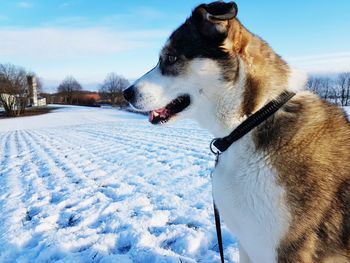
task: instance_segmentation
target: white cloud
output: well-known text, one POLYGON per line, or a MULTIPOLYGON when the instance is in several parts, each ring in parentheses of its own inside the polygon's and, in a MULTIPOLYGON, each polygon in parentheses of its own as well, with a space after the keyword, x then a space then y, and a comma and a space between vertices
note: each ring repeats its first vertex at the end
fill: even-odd
POLYGON ((58 6, 61 8, 66 8, 70 7, 74 5, 74 2, 65 2, 61 4, 58 6))
POLYGON ((141 6, 137 8, 135 8, 132 10, 130 12, 133 17, 142 17, 144 20, 145 18, 154 20, 155 19, 166 18, 167 16, 167 14, 159 10, 145 6, 141 6))
POLYGON ((341 53, 335 53, 315 55, 311 56, 295 57, 290 57, 287 61, 293 66, 311 73, 334 73, 346 71, 350 71, 350 52, 343 52, 341 53))
POLYGON ((134 19, 136 18, 145 21, 150 21, 164 19, 168 18, 167 14, 159 10, 145 6, 140 6, 132 9, 127 12, 121 13, 117 13, 107 16, 102 17, 101 21, 99 22, 108 24, 110 23, 114 23, 119 21, 122 22, 128 21, 130 19, 134 19))
MULTIPOLYGON (((150 69, 157 59, 157 53, 165 41, 170 31, 164 30, 122 31, 108 27, 94 27, 78 29, 78 28, 37 27, 35 28, 0 28, 1 39, 0 43, 1 59, 0 63, 9 62, 21 65, 33 70, 46 79, 50 79, 55 83, 66 75, 71 74, 80 78, 83 83, 94 83, 100 81, 107 72, 116 71, 130 78, 135 78, 150 69)), ((345 52, 314 56, 292 57, 286 60, 293 66, 311 73, 334 73, 344 71, 350 71, 350 52, 345 52)))
POLYGON ((41 27, 52 27, 50 26, 57 27, 61 27, 72 28, 76 27, 77 28, 81 27, 85 27, 91 24, 91 22, 89 18, 88 17, 80 16, 71 16, 67 17, 59 17, 54 19, 54 20, 47 21, 41 25, 43 26, 41 27))
POLYGON ((164 39, 168 32, 154 30, 137 32, 121 32, 106 28, 69 29, 45 28, 17 29, 7 28, 9 29, 0 29, 0 33, 2 40, 0 43, 0 49, 3 56, 10 57, 21 57, 41 59, 59 59, 108 54, 113 54, 124 51, 137 48, 143 48, 153 45, 151 44, 160 39, 164 39))
POLYGON ((31 8, 32 6, 32 4, 28 2, 24 1, 20 1, 22 2, 17 2, 16 6, 19 8, 26 9, 31 8))
MULTIPOLYGON (((114 13, 100 17, 96 18, 92 18, 88 16, 63 16, 48 20, 43 23, 42 26, 49 27, 49 26, 60 27, 87 27, 96 26, 117 27, 119 28, 124 27, 128 27, 129 21, 134 21, 137 17, 137 23, 142 24, 143 22, 147 23, 155 21, 159 22, 161 20, 169 19, 169 16, 165 13, 153 8, 151 8, 144 6, 140 6, 124 12, 114 13)), ((60 5, 59 8, 66 8, 74 6, 76 4, 73 2, 65 2, 60 5)))
POLYGON ((168 31, 151 30, 139 31, 120 31, 110 28, 104 28, 100 27, 80 29, 52 28, 0 28, 0 33, 1 37, 0 46, 1 54, 0 63, 12 63, 23 66, 27 69, 35 72, 45 80, 45 86, 55 88, 64 77, 68 75, 74 75, 84 86, 90 88, 95 86, 102 81, 106 74, 113 71, 128 77, 141 75, 149 69, 157 59, 157 54, 159 49, 164 42, 169 33, 168 31))

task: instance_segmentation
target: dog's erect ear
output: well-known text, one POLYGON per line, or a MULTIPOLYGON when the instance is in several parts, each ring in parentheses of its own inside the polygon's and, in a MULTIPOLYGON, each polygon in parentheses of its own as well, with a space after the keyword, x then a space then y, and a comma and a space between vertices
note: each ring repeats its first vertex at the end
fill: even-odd
POLYGON ((225 37, 227 34, 229 26, 229 21, 235 18, 237 14, 238 10, 236 3, 232 2, 226 3, 222 1, 218 1, 208 4, 203 4, 199 6, 193 11, 192 16, 199 29, 201 33, 208 37, 213 38, 220 37, 225 37))

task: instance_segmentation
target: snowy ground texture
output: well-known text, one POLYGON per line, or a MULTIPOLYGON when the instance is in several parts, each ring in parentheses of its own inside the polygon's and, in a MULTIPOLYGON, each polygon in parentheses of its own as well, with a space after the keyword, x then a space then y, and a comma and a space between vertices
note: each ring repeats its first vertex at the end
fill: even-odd
MULTIPOLYGON (((109 109, 66 107, 45 115, 5 120, 0 120, 0 262, 115 262, 119 263, 140 262, 219 262, 212 206, 210 172, 214 164, 213 158, 208 149, 211 136, 192 122, 182 121, 167 127, 157 127, 149 125, 145 117, 109 109)), ((238 262, 237 243, 224 226, 223 237, 227 262, 238 262)))

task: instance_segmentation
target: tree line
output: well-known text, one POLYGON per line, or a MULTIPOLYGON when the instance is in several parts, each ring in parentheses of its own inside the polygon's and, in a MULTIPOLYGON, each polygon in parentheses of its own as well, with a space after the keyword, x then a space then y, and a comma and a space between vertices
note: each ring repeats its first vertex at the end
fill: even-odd
POLYGON ((307 89, 317 94, 321 97, 338 105, 345 106, 350 106, 350 72, 345 72, 340 74, 335 78, 326 77, 318 76, 313 76, 309 77, 307 84, 307 89))
POLYGON ((130 85, 127 79, 115 73, 109 73, 104 80, 102 84, 100 84, 98 89, 99 101, 93 98, 87 98, 86 93, 87 92, 83 92, 82 85, 72 76, 68 76, 61 82, 57 88, 57 93, 53 95, 55 96, 57 102, 64 104, 79 105, 88 105, 97 103, 102 104, 100 103, 110 104, 114 106, 124 107, 128 105, 123 96, 122 91, 130 85))
POLYGON ((123 93, 122 95, 123 90, 127 88, 130 84, 128 80, 121 76, 116 74, 117 73, 109 73, 101 85, 99 89, 99 93, 101 97, 104 101, 109 101, 113 106, 117 106, 124 107, 128 105, 127 101, 124 98, 123 93))
POLYGON ((42 89, 43 85, 42 80, 33 72, 27 70, 22 67, 11 64, 0 64, 0 107, 4 109, 6 117, 14 117, 22 115, 30 104, 30 99, 33 94, 29 84, 34 76, 36 79, 37 87, 37 91, 40 96, 46 98, 47 103, 55 103, 77 105, 86 105, 109 104, 113 106, 124 107, 128 105, 121 92, 130 85, 127 79, 115 73, 109 73, 104 80, 98 87, 98 91, 96 92, 84 91, 82 85, 72 76, 68 76, 64 79, 61 82, 56 89, 56 93, 52 94, 44 93, 42 89))

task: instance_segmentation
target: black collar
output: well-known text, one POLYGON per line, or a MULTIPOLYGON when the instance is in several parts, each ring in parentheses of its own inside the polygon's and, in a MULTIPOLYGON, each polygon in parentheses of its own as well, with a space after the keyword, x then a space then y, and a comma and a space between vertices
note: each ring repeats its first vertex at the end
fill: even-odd
POLYGON ((222 138, 217 138, 212 141, 210 145, 210 148, 213 153, 217 155, 227 150, 233 143, 241 138, 263 122, 271 116, 283 106, 287 102, 295 95, 295 93, 286 91, 282 93, 275 99, 266 104, 266 105, 255 113, 250 116, 244 121, 235 129, 227 136, 222 138), (213 146, 216 148, 214 150, 213 146))

